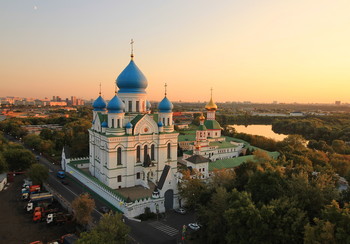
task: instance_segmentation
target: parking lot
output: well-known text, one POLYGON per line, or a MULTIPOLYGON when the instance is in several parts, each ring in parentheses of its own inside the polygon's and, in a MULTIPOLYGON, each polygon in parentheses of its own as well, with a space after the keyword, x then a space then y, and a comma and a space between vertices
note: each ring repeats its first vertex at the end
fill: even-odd
POLYGON ((56 225, 52 226, 47 226, 45 222, 35 223, 32 220, 32 214, 26 213, 24 210, 25 202, 20 199, 21 194, 21 186, 25 177, 24 175, 15 176, 14 182, 10 183, 7 189, 0 192, 0 242, 10 244, 24 244, 39 240, 45 242, 57 239, 65 234, 74 232, 75 228, 73 223, 59 226, 56 225))

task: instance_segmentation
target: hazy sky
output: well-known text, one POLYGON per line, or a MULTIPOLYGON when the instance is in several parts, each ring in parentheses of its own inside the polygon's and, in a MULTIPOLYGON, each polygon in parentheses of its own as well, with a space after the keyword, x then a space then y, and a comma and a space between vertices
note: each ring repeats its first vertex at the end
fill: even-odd
POLYGON ((160 100, 163 96, 163 83, 168 82, 168 96, 171 100, 194 101, 207 101, 210 96, 210 87, 214 88, 214 101, 293 102, 350 102, 350 0, 230 0, 226 1, 200 0, 119 0, 0 0, 0 96, 50 97, 58 95, 64 98, 73 95, 87 99, 97 97, 101 80, 103 97, 110 99, 114 94, 115 79, 130 61, 130 38, 134 39, 135 62, 147 77, 149 84, 147 91, 150 100, 160 100))

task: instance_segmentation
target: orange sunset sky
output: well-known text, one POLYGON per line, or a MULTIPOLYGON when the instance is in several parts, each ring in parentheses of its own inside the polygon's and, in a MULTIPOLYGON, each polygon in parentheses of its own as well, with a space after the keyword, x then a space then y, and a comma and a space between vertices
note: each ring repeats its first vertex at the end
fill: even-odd
POLYGON ((99 82, 102 82, 102 95, 109 100, 114 94, 115 79, 130 61, 130 38, 134 39, 135 62, 148 79, 147 93, 150 100, 160 100, 163 96, 163 83, 168 83, 168 97, 174 101, 207 101, 210 96, 210 87, 214 88, 213 99, 218 102, 233 101, 272 102, 333 103, 337 100, 350 103, 350 0, 234 0, 224 1, 196 0, 156 1, 150 0, 110 1, 74 0, 11 0, 0 2, 0 96, 16 96, 42 98, 58 95, 64 98, 73 95, 84 99, 97 98, 99 89, 99 82))

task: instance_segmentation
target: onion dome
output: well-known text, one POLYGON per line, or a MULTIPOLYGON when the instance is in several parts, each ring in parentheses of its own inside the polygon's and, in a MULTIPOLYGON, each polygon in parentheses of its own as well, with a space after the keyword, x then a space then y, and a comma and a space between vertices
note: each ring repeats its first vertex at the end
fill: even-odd
POLYGON ((106 103, 102 97, 101 94, 93 103, 94 112, 95 111, 104 111, 106 108, 106 103))
POLYGON ((101 127, 105 127, 104 128, 108 127, 108 125, 106 121, 103 121, 101 125, 101 127))
POLYGON ((125 128, 130 129, 134 126, 130 123, 132 122, 128 122, 125 127, 125 128))
POLYGON ((158 123, 158 127, 163 127, 163 124, 160 120, 158 123))
POLYGON ((199 117, 199 120, 203 121, 204 119, 205 121, 205 118, 203 114, 202 113, 199 117))
POLYGON ((146 104, 146 109, 147 111, 151 110, 151 104, 147 99, 146 104))
POLYGON ((132 58, 130 62, 127 66, 120 74, 117 78, 116 81, 117 85, 119 89, 118 93, 146 93, 145 89, 147 88, 148 84, 146 77, 144 75, 134 62, 132 58))
POLYGON ((161 102, 160 102, 158 106, 159 112, 164 113, 171 113, 173 108, 173 105, 166 96, 165 96, 161 102))
POLYGON ((217 110, 217 106, 213 101, 212 96, 210 100, 208 103, 207 105, 206 103, 205 109, 208 110, 217 110))
POLYGON ((125 108, 125 105, 120 98, 116 95, 109 101, 107 108, 109 113, 123 113, 125 108))

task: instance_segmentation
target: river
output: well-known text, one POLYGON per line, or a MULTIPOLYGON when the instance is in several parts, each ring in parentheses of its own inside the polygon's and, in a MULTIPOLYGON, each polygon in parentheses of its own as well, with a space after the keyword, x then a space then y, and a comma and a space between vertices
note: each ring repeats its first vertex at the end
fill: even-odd
POLYGON ((247 125, 249 126, 241 125, 230 125, 235 128, 235 130, 239 133, 244 133, 248 134, 264 136, 264 137, 271 138, 277 141, 280 141, 287 137, 287 135, 279 134, 273 132, 272 129, 272 125, 247 125))

